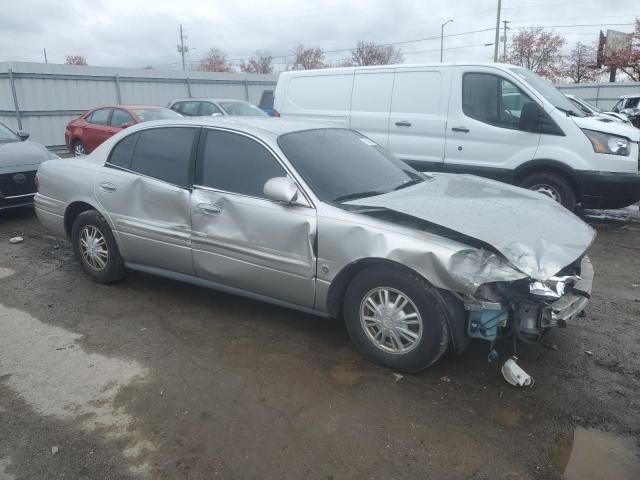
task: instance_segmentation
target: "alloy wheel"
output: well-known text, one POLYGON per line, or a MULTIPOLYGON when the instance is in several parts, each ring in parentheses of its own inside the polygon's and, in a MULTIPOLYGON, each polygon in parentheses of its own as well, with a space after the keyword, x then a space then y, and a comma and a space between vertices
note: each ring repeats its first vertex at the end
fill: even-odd
POLYGON ((106 267, 108 260, 108 250, 106 240, 101 231, 96 227, 92 225, 84 225, 80 232, 79 247, 82 259, 88 267, 97 272, 101 271, 106 267))
POLYGON ((388 287, 378 287, 365 294, 360 306, 360 322, 369 340, 380 349, 388 353, 397 354, 406 354, 415 348, 420 342, 423 332, 423 322, 419 311, 411 299, 401 291, 388 287))

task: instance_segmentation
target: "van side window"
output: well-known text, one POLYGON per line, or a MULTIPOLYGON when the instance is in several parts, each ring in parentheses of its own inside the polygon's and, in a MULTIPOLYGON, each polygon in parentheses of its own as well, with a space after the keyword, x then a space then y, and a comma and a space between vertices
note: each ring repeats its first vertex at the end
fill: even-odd
POLYGON ((464 114, 473 119, 492 125, 503 128, 518 129, 520 117, 523 107, 527 103, 532 102, 532 99, 510 81, 495 75, 483 73, 467 73, 463 76, 462 99, 462 106, 464 114))

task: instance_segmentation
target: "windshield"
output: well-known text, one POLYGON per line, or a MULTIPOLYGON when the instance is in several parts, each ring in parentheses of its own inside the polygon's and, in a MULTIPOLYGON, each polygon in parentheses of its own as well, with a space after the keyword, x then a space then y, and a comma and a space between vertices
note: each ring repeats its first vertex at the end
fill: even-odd
POLYGON ((327 128, 301 131, 285 134, 278 138, 278 144, 292 164, 319 198, 326 203, 339 202, 385 193, 424 181, 424 176, 369 139, 352 130, 327 128))
POLYGON ((20 141, 20 140, 14 132, 4 125, 5 124, 0 123, 0 143, 16 142, 20 141))
POLYGON ((237 102, 219 102, 220 107, 229 115, 234 116, 268 116, 266 113, 257 107, 249 103, 235 101, 237 102))
POLYGON ((579 97, 576 97, 576 101, 581 104, 585 106, 589 109, 598 113, 602 113, 604 111, 603 110, 596 106, 579 97))
POLYGON ((183 118, 179 114, 172 110, 165 108, 151 108, 149 109, 133 109, 132 111, 141 122, 170 119, 183 118))
POLYGON ((511 68, 511 71, 518 75, 524 81, 554 106, 567 114, 579 117, 585 117, 586 115, 581 109, 577 107, 564 95, 558 90, 548 81, 528 70, 523 68, 511 68))

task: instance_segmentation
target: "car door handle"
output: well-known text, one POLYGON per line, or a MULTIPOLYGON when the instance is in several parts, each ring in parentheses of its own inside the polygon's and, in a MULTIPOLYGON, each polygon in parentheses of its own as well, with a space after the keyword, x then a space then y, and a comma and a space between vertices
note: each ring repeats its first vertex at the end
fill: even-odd
POLYGON ((398 121, 400 122, 395 122, 396 127, 397 126, 404 127, 410 127, 412 124, 410 122, 406 121, 398 121))
POLYGON ((457 132, 468 133, 469 131, 469 129, 463 126, 458 126, 460 127, 452 127, 452 131, 457 132))
POLYGON ((222 212, 221 208, 215 205, 210 204, 206 203, 202 203, 197 205, 197 207, 203 214, 210 215, 218 215, 222 212))
POLYGON ((112 193, 116 191, 117 189, 116 185, 113 184, 108 182, 104 182, 99 185, 100 190, 107 193, 112 193))

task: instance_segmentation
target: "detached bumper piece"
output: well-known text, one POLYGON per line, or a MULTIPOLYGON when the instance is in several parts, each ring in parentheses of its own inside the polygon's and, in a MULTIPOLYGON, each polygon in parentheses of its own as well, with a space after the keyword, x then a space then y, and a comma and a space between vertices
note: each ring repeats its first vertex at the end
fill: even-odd
POLYGON ((590 299, 594 274, 592 264, 588 257, 584 257, 581 263, 580 279, 575 282, 572 289, 560 298, 544 308, 542 313, 541 324, 541 328, 558 327, 566 327, 567 323, 572 321, 584 310, 590 299))

